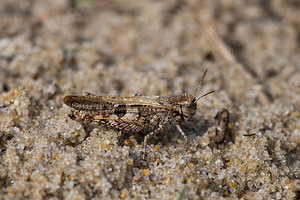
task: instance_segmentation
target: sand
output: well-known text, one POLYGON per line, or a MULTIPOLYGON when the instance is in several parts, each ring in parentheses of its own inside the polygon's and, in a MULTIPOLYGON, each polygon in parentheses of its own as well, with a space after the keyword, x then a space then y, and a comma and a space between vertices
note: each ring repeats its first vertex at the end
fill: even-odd
POLYGON ((297 1, 272 0, 243 1, 237 0, 211 1, 181 0, 159 1, 134 0, 119 1, 66 0, 32 1, 2 0, 0 6, 0 199, 177 199, 181 195, 181 199, 300 199, 300 193, 300 30, 300 7, 297 1), (148 142, 146 158, 142 160, 143 146, 143 135, 125 135, 120 132, 98 128, 90 129, 69 118, 70 108, 62 103, 63 97, 70 94, 81 94, 89 92, 99 95, 112 95, 131 96, 137 93, 148 95, 178 96, 185 92, 195 95, 204 70, 208 69, 200 94, 216 90, 199 101, 197 112, 190 121, 183 124, 182 128, 188 136, 187 144, 175 126, 171 124, 148 142), (215 142, 217 123, 215 116, 223 107, 229 111, 230 117, 223 142, 215 142))

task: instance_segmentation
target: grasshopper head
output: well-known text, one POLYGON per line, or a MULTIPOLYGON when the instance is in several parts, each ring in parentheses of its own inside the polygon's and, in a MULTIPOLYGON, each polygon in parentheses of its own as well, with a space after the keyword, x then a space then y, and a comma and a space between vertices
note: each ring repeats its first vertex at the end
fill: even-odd
POLYGON ((174 114, 177 116, 180 116, 183 121, 187 121, 188 120, 195 114, 197 107, 197 102, 195 97, 189 94, 185 93, 184 94, 177 98, 176 99, 176 106, 174 114))
POLYGON ((185 93, 179 97, 175 99, 175 104, 176 106, 174 110, 176 111, 173 114, 174 117, 180 116, 180 117, 182 121, 186 121, 190 119, 195 113, 197 109, 197 104, 198 100, 205 96, 206 96, 214 92, 215 91, 211 91, 201 96, 196 98, 192 95, 185 93))

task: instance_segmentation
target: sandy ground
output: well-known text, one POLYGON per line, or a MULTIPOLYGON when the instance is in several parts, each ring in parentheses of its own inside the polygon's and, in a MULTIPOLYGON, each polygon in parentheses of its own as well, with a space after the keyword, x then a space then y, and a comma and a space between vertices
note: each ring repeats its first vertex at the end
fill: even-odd
POLYGON ((237 0, 207 1, 185 0, 153 1, 117 0, 113 1, 73 0, 50 0, 46 1, 26 0, 1 0, 0 5, 0 193, 1 199, 173 199, 179 198, 188 199, 300 199, 300 2, 293 0, 256 1, 237 0), (62 103, 63 97, 70 94, 82 94, 87 91, 99 95, 118 95, 131 96, 135 94, 174 96, 187 92, 194 95, 205 69, 209 69, 200 94, 213 90, 216 92, 199 101, 197 112, 191 120, 181 126, 188 136, 188 144, 172 124, 148 142, 146 159, 142 160, 143 144, 141 135, 129 136, 122 141, 122 132, 97 128, 89 130, 69 118, 70 108, 62 103), (222 143, 215 143, 217 123, 214 116, 224 107, 231 113, 226 134, 222 143))

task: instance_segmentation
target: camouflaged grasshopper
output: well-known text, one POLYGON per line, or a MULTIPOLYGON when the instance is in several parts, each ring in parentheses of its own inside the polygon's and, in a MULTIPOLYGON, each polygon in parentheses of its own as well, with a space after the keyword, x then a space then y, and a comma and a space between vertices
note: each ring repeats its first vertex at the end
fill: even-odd
MULTIPOLYGON (((93 126, 98 126, 123 132, 124 133, 147 133, 144 139, 144 157, 146 150, 146 145, 149 138, 161 131, 166 125, 175 122, 176 127, 187 142, 187 137, 183 130, 181 129, 180 124, 190 119, 195 113, 197 109, 197 104, 198 100, 205 96, 214 92, 213 90, 197 98, 190 94, 185 93, 178 97, 156 96, 145 96, 139 95, 126 97, 120 96, 97 96, 90 93, 84 96, 74 95, 67 95, 63 100, 65 104, 72 108, 72 113, 69 115, 71 119, 75 120, 84 125, 93 126)), ((203 75, 197 91, 196 97, 198 95, 201 84, 202 85, 207 69, 203 75)))

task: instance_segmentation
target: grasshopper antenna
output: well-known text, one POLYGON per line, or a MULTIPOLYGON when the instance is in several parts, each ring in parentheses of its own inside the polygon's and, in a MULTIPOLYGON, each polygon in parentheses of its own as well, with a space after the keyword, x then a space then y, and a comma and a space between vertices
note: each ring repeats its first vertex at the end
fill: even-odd
POLYGON ((211 91, 202 95, 196 99, 196 102, 202 98, 206 96, 215 92, 214 90, 211 91))
POLYGON ((198 96, 203 85, 205 76, 208 70, 209 69, 205 69, 204 73, 203 74, 198 87, 197 86, 196 96, 195 94, 196 98, 198 96))
POLYGON ((202 98, 214 92, 214 90, 209 92, 205 94, 200 96, 201 97, 197 97, 197 96, 199 96, 200 91, 202 86, 203 86, 205 76, 208 70, 209 69, 205 69, 204 73, 203 74, 198 87, 197 88, 196 95, 194 95, 198 98, 196 100, 196 102, 202 98))

